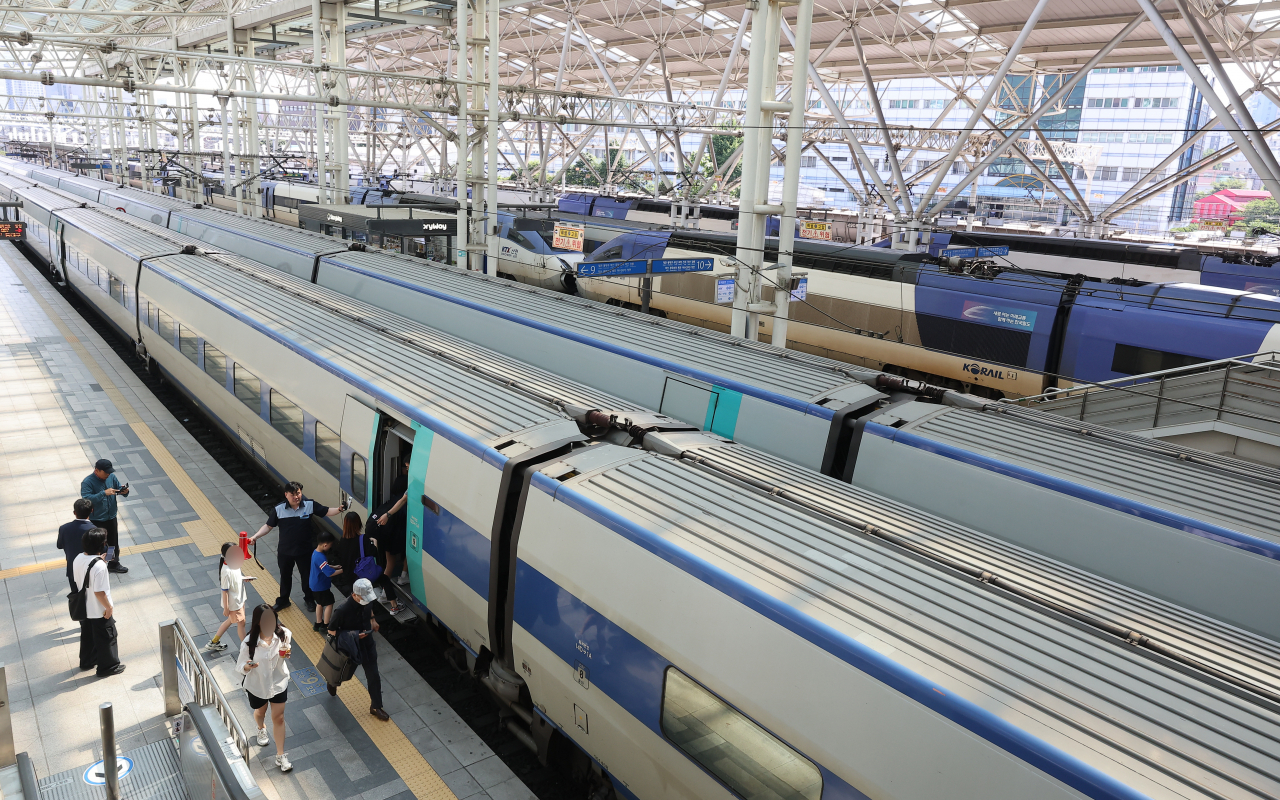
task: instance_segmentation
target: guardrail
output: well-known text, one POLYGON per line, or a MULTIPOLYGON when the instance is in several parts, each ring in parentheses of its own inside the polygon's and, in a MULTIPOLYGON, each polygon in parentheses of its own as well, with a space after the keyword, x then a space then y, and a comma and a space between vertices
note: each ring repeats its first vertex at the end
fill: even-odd
MULTIPOLYGON (((248 764, 235 764, 221 745, 223 739, 215 729, 216 725, 209 717, 210 707, 203 707, 192 701, 185 704, 185 711, 190 717, 196 732, 204 743, 204 750, 212 766, 213 774, 223 791, 221 795, 229 800, 261 800, 265 795, 252 776, 248 764)), ((193 790, 192 797, 196 796, 193 790)))
POLYGON ((212 706, 230 733, 235 748, 248 763, 250 756, 249 740, 201 654, 201 650, 187 632, 181 620, 176 619, 159 623, 165 715, 171 717, 182 713, 185 705, 191 702, 203 707, 212 706))
POLYGON ((1264 351, 1255 354, 1217 360, 1102 382, 1086 382, 1068 389, 1052 390, 1043 394, 1019 399, 1015 404, 1027 406, 1068 406, 1078 401, 1080 408, 1069 415, 1083 421, 1088 413, 1091 397, 1100 397, 1102 392, 1114 392, 1135 398, 1135 402, 1151 406, 1149 427, 1159 427, 1162 415, 1196 412, 1210 412, 1213 419, 1222 419, 1224 415, 1270 423, 1276 423, 1275 417, 1252 413, 1243 409, 1228 407, 1232 379, 1247 372, 1255 375, 1260 371, 1268 373, 1268 377, 1280 378, 1280 351, 1264 351), (1170 396, 1168 389, 1187 389, 1186 382, 1196 375, 1204 375, 1212 385, 1190 398, 1170 396), (1223 374, 1206 377, 1220 370, 1223 374))
POLYGON ((11 707, 7 687, 7 676, 4 662, 0 662, 0 768, 9 767, 18 762, 12 728, 11 707))

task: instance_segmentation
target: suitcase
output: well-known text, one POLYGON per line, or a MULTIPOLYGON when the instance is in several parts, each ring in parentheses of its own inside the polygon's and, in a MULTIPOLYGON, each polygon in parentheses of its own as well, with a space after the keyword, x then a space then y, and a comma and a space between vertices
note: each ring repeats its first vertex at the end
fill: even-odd
POLYGON ((352 678, 356 669, 356 662, 336 649, 332 641, 327 641, 317 665, 317 670, 327 683, 336 686, 352 678))

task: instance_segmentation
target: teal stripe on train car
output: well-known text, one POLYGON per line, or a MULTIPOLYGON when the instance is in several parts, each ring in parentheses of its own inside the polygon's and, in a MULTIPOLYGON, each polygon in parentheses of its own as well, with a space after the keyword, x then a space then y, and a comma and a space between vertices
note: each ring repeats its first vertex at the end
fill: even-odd
POLYGON ((405 568, 409 573, 411 594, 416 598, 425 598, 422 562, 423 534, 423 516, 427 511, 420 499, 425 493, 425 478, 433 440, 433 430, 411 420, 411 426, 415 432, 413 451, 408 475, 407 530, 408 541, 406 549, 405 568))
POLYGON ((739 392, 719 386, 713 386, 711 395, 709 399, 706 419, 702 429, 733 440, 743 395, 739 392))

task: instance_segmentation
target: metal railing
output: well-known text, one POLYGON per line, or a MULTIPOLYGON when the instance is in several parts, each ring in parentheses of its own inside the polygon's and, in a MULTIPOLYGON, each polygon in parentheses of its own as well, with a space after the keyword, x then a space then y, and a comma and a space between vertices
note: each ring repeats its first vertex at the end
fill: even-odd
POLYGON ((7 687, 7 676, 4 662, 0 662, 0 768, 12 766, 18 762, 13 734, 10 702, 7 687))
POLYGON ((159 623, 165 715, 171 717, 182 713, 186 703, 193 702, 200 706, 212 706, 230 733, 235 748, 248 763, 250 756, 249 740, 201 654, 201 650, 187 632, 181 620, 176 619, 159 623))
MULTIPOLYGON (((1280 351, 1264 351, 1255 354, 1217 360, 1102 382, 1085 382, 1068 389, 1052 390, 1043 394, 1019 399, 1018 404, 1085 420, 1092 402, 1094 410, 1110 392, 1132 398, 1136 401, 1126 407, 1131 413, 1147 407, 1151 409, 1146 427, 1158 428, 1163 417, 1167 424, 1171 417, 1202 412, 1196 419, 1222 420, 1224 416, 1261 422, 1273 425, 1280 421, 1280 406, 1275 414, 1259 414, 1240 408, 1229 408, 1229 401, 1236 399, 1254 399, 1234 396, 1231 381, 1272 382, 1280 389, 1280 351), (1175 389, 1183 396, 1171 396, 1175 389)), ((1114 414, 1118 408, 1112 404, 1104 410, 1114 414)))

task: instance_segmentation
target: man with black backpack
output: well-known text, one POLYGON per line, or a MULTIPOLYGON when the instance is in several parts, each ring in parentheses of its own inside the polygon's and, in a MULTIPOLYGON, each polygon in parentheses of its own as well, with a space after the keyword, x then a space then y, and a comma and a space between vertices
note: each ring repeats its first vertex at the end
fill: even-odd
POLYGON ((81 671, 96 666, 98 677, 121 674, 126 668, 118 659, 116 623, 114 617, 114 607, 111 596, 108 565, 103 558, 107 548, 108 533, 99 527, 83 534, 83 552, 74 559, 72 567, 74 584, 84 596, 84 613, 88 626, 82 626, 79 660, 81 671))

